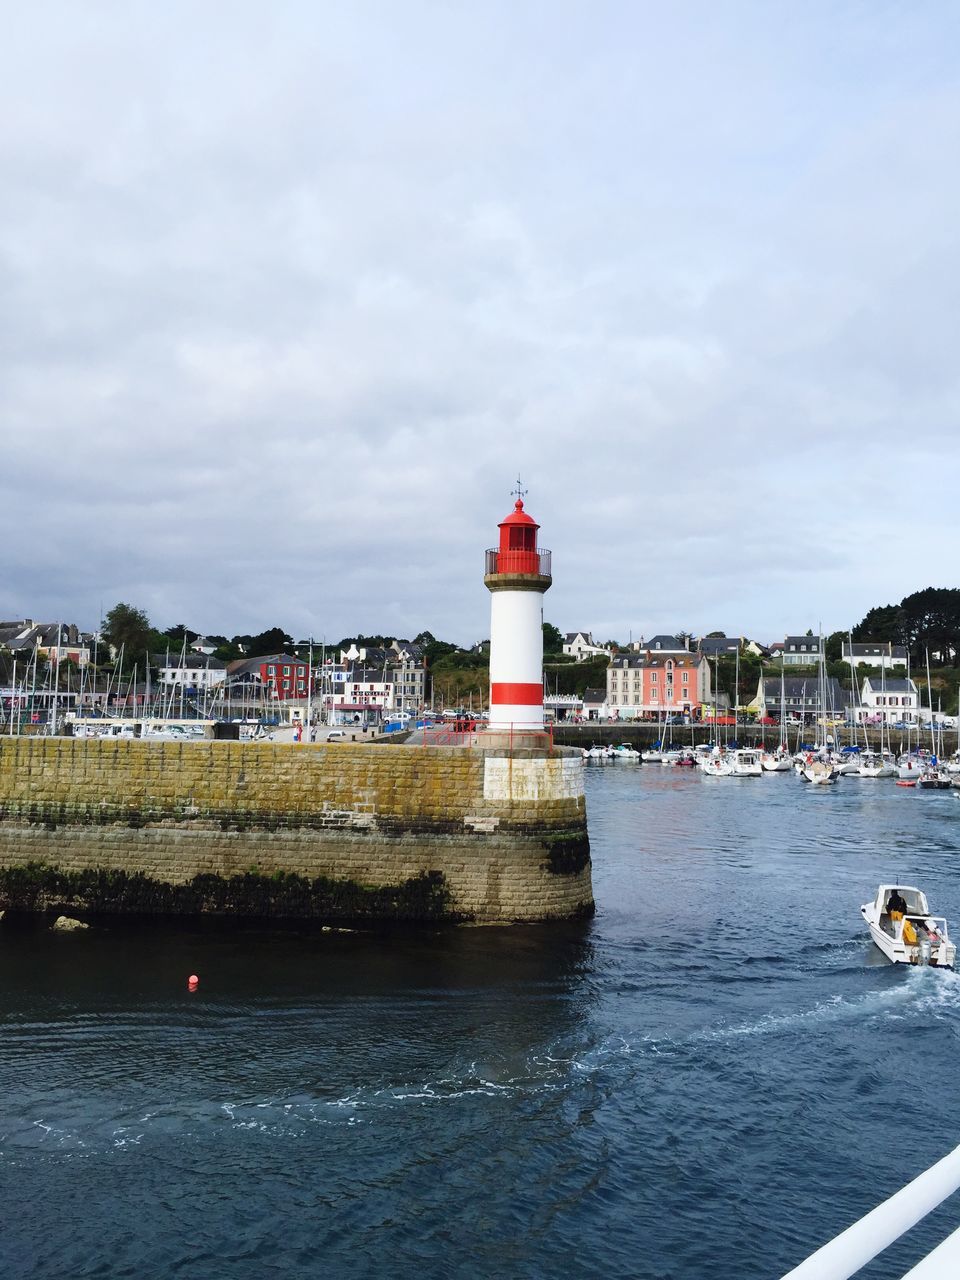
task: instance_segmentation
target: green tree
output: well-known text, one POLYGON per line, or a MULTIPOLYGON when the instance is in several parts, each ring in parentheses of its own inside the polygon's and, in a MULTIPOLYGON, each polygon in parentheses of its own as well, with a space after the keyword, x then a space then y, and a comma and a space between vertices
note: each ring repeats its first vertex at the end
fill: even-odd
POLYGON ((424 659, 426 667, 430 669, 441 659, 449 655, 460 652, 457 645, 434 639, 424 644, 424 659))
POLYGON ((852 637, 854 641, 878 641, 899 644, 906 644, 903 613, 900 605, 888 605, 871 608, 861 622, 852 629, 852 637))
POLYGON ((901 602, 900 611, 903 622, 904 641, 909 647, 915 662, 921 663, 927 650, 933 659, 945 664, 949 663, 956 667, 960 661, 960 589, 927 587, 904 598, 901 602))
POLYGON ((842 646, 848 634, 844 631, 836 631, 828 636, 824 643, 824 651, 827 662, 835 662, 841 660, 842 656, 842 646))
POLYGON ((182 646, 184 639, 186 639, 188 645, 199 638, 199 633, 189 629, 184 624, 179 623, 163 631, 162 635, 178 646, 182 646))
POLYGON ((249 656, 262 656, 282 652, 291 648, 294 644, 292 637, 281 628, 275 627, 250 638, 249 656))
POLYGON ((543 648, 545 654, 558 654, 562 653, 563 641, 563 635, 556 626, 547 622, 542 623, 543 639, 543 648))
POLYGON ((154 635, 147 614, 142 610, 121 602, 114 606, 106 615, 103 630, 104 640, 118 652, 122 647, 127 655, 137 655, 150 648, 154 635))

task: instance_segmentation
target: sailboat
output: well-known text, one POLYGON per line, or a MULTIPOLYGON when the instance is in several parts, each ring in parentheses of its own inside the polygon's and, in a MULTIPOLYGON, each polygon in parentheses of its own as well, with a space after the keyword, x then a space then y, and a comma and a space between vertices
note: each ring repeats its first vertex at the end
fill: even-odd
POLYGON ((884 741, 884 732, 887 721, 885 673, 887 668, 881 665, 881 707, 880 730, 880 751, 867 750, 861 753, 860 766, 858 772, 859 776, 867 778, 881 778, 897 776, 897 768, 893 755, 884 741))
POLYGON ((926 657, 928 703, 930 716, 931 750, 929 761, 917 782, 917 786, 924 790, 949 789, 953 784, 953 780, 947 770, 938 762, 936 726, 934 717, 930 671, 929 650, 927 650, 926 657))
POLYGON ((792 765, 792 761, 789 751, 786 735, 785 688, 783 654, 781 653, 780 701, 779 722, 780 741, 778 747, 772 752, 763 752, 760 761, 762 769, 767 772, 790 772, 792 765))

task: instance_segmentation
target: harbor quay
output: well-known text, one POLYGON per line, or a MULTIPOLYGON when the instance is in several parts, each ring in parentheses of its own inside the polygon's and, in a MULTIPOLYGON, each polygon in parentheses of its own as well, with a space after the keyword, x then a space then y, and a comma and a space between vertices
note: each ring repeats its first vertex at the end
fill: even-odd
POLYGON ((65 913, 81 919, 120 915, 312 920, 319 923, 494 924, 578 917, 594 911, 581 758, 571 749, 346 744, 282 746, 273 743, 187 742, 20 737, 0 740, 0 910, 37 914, 65 913))
MULTIPOLYGON (((591 721, 580 723, 561 722, 552 727, 552 739, 559 746, 582 748, 592 744, 609 745, 627 743, 638 749, 652 748, 659 741, 670 742, 677 748, 691 747, 706 743, 723 744, 735 738, 739 745, 748 747, 777 746, 780 734, 780 726, 745 723, 738 725, 712 725, 709 721, 663 726, 653 722, 620 721, 591 721)), ((885 727, 857 725, 855 741, 862 747, 872 750, 881 750, 892 745, 900 750, 931 747, 929 729, 923 730, 918 737, 915 725, 909 737, 906 732, 885 727)), ((810 744, 822 742, 824 733, 831 735, 838 749, 848 744, 851 731, 841 726, 821 728, 811 724, 803 726, 789 726, 787 733, 788 748, 796 749, 797 743, 810 744)), ((944 756, 960 746, 957 732, 938 729, 938 742, 942 741, 941 751, 944 756)))

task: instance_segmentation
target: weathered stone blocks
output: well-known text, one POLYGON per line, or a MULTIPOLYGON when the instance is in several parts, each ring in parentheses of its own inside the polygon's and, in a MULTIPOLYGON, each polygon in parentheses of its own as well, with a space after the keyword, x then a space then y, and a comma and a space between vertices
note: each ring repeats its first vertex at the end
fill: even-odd
POLYGON ((0 906, 43 911, 57 907, 96 912, 204 913, 279 917, 504 921, 561 918, 590 912, 593 906, 581 762, 574 752, 494 751, 365 744, 283 746, 210 741, 183 743, 12 738, 0 740, 0 906))

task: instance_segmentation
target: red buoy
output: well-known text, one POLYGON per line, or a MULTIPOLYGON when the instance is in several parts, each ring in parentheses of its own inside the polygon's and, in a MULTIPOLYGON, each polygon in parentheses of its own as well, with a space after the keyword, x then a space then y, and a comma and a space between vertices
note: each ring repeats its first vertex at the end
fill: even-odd
POLYGON ((187 983, 188 989, 195 990, 199 983, 199 976, 193 974, 188 977, 187 983))

